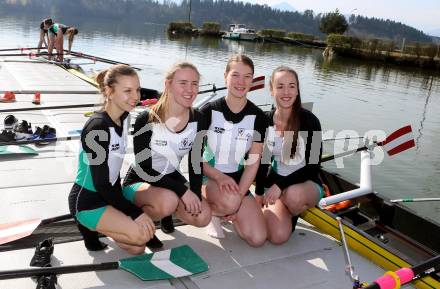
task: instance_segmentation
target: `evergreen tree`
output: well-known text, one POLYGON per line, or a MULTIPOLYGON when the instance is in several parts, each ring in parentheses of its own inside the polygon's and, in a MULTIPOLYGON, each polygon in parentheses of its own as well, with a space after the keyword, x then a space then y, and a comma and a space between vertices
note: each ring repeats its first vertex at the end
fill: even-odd
POLYGON ((335 12, 326 13, 322 18, 319 27, 320 31, 326 34, 342 34, 347 30, 348 26, 348 24, 344 16, 340 14, 338 9, 336 9, 335 12))

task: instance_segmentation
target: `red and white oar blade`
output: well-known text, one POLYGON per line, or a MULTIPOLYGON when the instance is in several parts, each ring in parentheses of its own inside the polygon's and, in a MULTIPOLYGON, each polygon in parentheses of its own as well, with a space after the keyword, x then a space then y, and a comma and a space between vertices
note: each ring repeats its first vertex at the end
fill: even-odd
POLYGON ((397 154, 415 146, 414 136, 413 135, 411 125, 406 126, 401 128, 389 135, 382 144, 386 151, 389 156, 397 154))
POLYGON ((8 223, 4 224, 0 224, 0 245, 20 239, 31 235, 41 222, 41 219, 33 219, 8 223))
POLYGON ((265 84, 265 76, 260 76, 253 79, 252 85, 249 91, 252 91, 257 90, 263 88, 264 88, 265 84))

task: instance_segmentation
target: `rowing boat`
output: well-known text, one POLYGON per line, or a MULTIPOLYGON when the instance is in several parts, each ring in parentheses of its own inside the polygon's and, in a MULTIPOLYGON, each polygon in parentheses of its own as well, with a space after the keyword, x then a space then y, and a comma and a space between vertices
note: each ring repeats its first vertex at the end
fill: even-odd
MULTIPOLYGON (((351 200, 351 205, 334 213, 324 209, 312 208, 303 213, 302 218, 333 237, 339 239, 339 232, 336 217, 341 217, 345 222, 345 230, 348 237, 348 243, 351 248, 387 270, 392 270, 417 264, 439 254, 440 250, 440 235, 440 225, 431 220, 418 216, 415 212, 404 206, 390 202, 387 198, 375 192, 351 200)), ((324 182, 328 186, 331 193, 336 194, 356 189, 358 186, 333 172, 322 170, 321 176, 324 182)), ((418 281, 414 285, 418 288, 440 288, 440 276, 435 274, 418 281)))

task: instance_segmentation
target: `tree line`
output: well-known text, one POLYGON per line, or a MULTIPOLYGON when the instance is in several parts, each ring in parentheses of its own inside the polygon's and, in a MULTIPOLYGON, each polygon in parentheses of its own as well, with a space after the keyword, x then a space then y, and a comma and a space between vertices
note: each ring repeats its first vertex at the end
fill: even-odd
MULTIPOLYGON (((105 18, 120 22, 137 22, 141 24, 148 22, 167 24, 173 21, 188 21, 189 0, 184 0, 179 4, 169 0, 162 1, 152 0, 30 0, 24 1, 0 0, 0 13, 4 14, 8 13, 21 14, 30 13, 37 15, 50 16, 54 18, 91 18, 101 19, 105 18)), ((225 31, 230 23, 243 23, 255 29, 273 28, 315 35, 322 38, 326 36, 319 30, 322 14, 315 14, 311 9, 303 12, 290 12, 273 9, 267 5, 253 4, 230 0, 191 0, 191 22, 200 28, 204 22, 219 22, 225 31)), ((401 23, 393 21, 352 15, 349 19, 349 26, 348 33, 361 37, 369 37, 386 38, 398 41, 403 38, 409 41, 420 42, 432 42, 432 38, 421 31, 401 23)))

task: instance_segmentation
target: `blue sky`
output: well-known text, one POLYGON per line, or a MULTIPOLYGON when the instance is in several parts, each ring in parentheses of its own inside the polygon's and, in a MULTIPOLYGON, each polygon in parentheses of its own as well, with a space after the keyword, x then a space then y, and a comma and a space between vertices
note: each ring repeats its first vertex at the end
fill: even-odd
POLYGON ((440 0, 361 0, 354 0, 350 1, 344 0, 266 0, 243 0, 246 2, 265 4, 272 6, 281 2, 287 2, 297 10, 302 12, 306 9, 311 9, 316 13, 334 11, 337 7, 342 14, 359 14, 364 16, 388 19, 403 23, 421 30, 428 33, 435 30, 440 30, 440 0))

